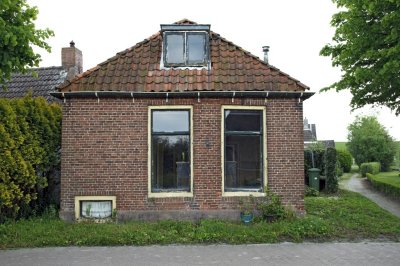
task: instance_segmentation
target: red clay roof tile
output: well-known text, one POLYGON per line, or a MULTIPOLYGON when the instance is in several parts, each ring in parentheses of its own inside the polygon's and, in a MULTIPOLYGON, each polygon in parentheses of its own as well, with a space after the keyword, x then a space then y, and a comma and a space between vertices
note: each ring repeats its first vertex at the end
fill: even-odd
MULTIPOLYGON (((111 90, 144 92, 159 91, 202 91, 206 90, 225 91, 239 90, 244 91, 256 90, 269 91, 304 91, 310 88, 276 68, 264 62, 252 54, 215 33, 210 32, 210 49, 211 69, 160 69, 162 46, 162 34, 159 32, 132 47, 118 53, 109 59, 79 75, 71 81, 63 84, 59 88, 61 92, 72 91, 96 91, 111 90)), ((184 19, 175 23, 189 25, 196 23, 187 19, 184 19)))

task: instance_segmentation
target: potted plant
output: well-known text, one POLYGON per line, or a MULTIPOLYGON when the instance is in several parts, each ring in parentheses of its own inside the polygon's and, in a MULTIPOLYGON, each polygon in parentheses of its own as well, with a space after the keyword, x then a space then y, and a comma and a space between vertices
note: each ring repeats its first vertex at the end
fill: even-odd
POLYGON ((247 225, 251 223, 254 218, 254 214, 255 204, 254 198, 251 194, 249 197, 249 198, 239 200, 240 210, 240 217, 242 222, 247 225))

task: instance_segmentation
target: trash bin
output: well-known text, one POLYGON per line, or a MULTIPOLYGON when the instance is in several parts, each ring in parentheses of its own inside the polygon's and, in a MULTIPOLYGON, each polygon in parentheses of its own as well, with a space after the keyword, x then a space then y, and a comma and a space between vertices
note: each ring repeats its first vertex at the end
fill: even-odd
POLYGON ((320 169, 316 168, 310 168, 312 169, 308 169, 309 181, 309 186, 319 191, 319 179, 320 169))

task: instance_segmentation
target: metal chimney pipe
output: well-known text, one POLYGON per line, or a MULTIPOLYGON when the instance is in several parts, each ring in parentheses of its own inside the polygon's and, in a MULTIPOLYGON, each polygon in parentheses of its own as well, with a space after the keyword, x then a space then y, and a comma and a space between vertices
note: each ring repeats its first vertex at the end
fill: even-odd
POLYGON ((268 58, 269 47, 270 48, 269 46, 264 46, 262 47, 264 54, 264 62, 267 63, 268 63, 269 59, 268 58))

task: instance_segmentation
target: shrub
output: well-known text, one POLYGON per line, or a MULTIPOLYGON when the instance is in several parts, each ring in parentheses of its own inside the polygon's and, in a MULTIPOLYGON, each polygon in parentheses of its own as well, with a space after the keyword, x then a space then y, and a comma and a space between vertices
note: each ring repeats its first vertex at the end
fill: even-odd
POLYGON ((314 197, 319 196, 319 191, 314 188, 307 186, 305 188, 305 196, 310 196, 314 197))
POLYGON ((339 161, 337 161, 336 164, 336 175, 337 177, 341 177, 342 176, 344 172, 342 167, 339 161))
POLYGON ((375 174, 367 173, 366 174, 367 179, 371 182, 372 186, 376 188, 378 190, 382 192, 391 196, 393 196, 396 198, 400 198, 400 188, 381 181, 377 179, 374 175, 375 174))
POLYGON ((285 208, 284 208, 278 195, 266 189, 266 196, 261 200, 257 203, 257 209, 264 220, 272 221, 273 220, 277 220, 281 219, 285 217, 285 208))
POLYGON ((380 171, 381 166, 379 162, 370 162, 368 163, 362 163, 360 167, 360 170, 362 177, 366 177, 366 174, 369 173, 373 175, 378 174, 380 171))
MULTIPOLYGON (((61 110, 59 106, 54 104, 50 105, 42 98, 34 99, 29 95, 24 98, 11 100, 5 99, 0 99, 0 220, 9 217, 14 218, 20 216, 26 216, 37 213, 39 204, 32 204, 42 202, 42 199, 38 198, 38 192, 47 186, 47 179, 51 171, 59 165, 60 134, 61 128, 61 110)), ((44 209, 45 205, 40 207, 44 209)))
POLYGON ((326 151, 325 160, 325 165, 326 185, 326 189, 328 193, 336 193, 338 189, 338 179, 336 175, 336 148, 332 148, 328 147, 326 151))
POLYGON ((337 161, 341 163, 340 164, 343 170, 343 172, 348 173, 351 171, 351 167, 352 165, 353 159, 349 151, 345 150, 337 150, 337 161))

